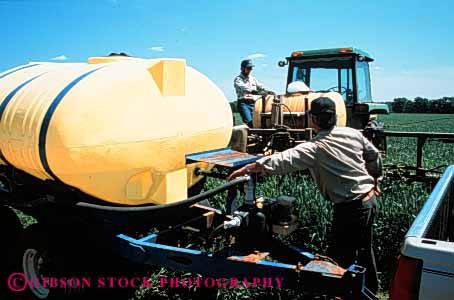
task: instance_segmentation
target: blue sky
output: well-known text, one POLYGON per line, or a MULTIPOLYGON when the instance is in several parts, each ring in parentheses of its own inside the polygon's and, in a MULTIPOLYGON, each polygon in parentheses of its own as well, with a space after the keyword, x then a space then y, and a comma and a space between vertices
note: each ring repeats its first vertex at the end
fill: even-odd
POLYGON ((452 16, 454 1, 310 1, 208 1, 82 0, 78 1, 56 0, 0 0, 0 26, 1 52, 0 71, 31 61, 55 61, 70 62, 84 61, 91 56, 105 55, 111 52, 126 52, 137 57, 178 57, 187 59, 188 64, 204 73, 220 86, 230 100, 234 99, 233 79, 239 71, 239 63, 244 57, 253 56, 256 67, 253 74, 267 86, 277 92, 284 92, 285 70, 277 67, 277 62, 295 50, 352 46, 367 50, 376 60, 371 66, 372 72, 373 95, 376 100, 390 100, 398 96, 435 98, 454 95, 454 20, 452 16))

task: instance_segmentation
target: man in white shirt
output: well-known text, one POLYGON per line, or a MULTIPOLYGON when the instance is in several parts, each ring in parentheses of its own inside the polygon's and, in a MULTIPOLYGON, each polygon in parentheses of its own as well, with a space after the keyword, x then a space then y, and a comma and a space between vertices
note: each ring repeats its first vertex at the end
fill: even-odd
POLYGON ((253 113, 255 101, 258 97, 257 98, 257 94, 261 92, 268 92, 265 88, 256 78, 251 75, 252 70, 254 66, 250 59, 246 59, 241 62, 241 72, 234 80, 234 84, 235 90, 237 94, 237 101, 238 109, 242 118, 243 122, 251 128, 253 127, 253 113))
POLYGON ((324 96, 312 101, 309 113, 316 133, 316 137, 291 149, 265 157, 234 172, 229 176, 228 180, 251 173, 272 174, 285 174, 299 170, 309 169, 313 178, 325 199, 331 201, 334 205, 332 228, 332 239, 328 255, 345 268, 355 263, 367 268, 366 275, 366 285, 372 292, 376 293, 378 289, 378 283, 375 260, 372 245, 372 226, 377 210, 375 195, 379 195, 378 180, 382 175, 382 160, 379 152, 373 144, 364 137, 360 131, 347 127, 336 127, 336 109, 334 101, 324 96))

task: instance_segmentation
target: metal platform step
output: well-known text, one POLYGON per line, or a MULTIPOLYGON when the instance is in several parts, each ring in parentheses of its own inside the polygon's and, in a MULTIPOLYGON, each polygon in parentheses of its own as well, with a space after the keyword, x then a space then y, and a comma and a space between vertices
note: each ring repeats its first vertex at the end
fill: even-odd
POLYGON ((259 157, 242 152, 232 150, 231 148, 222 148, 224 149, 219 149, 202 152, 195 153, 186 155, 186 163, 203 162, 213 164, 220 166, 229 167, 240 167, 255 161, 259 159, 259 157))

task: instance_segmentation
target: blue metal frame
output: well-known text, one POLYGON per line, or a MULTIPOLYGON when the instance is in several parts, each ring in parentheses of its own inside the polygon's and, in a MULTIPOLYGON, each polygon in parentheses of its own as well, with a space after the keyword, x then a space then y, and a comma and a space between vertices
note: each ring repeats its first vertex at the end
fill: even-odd
POLYGON ((120 247, 122 254, 138 263, 152 265, 159 265, 183 271, 188 271, 204 275, 208 275, 216 277, 249 277, 253 276, 272 277, 297 278, 296 266, 292 265, 267 261, 260 261, 256 263, 248 263, 216 256, 210 253, 206 253, 199 250, 180 248, 161 244, 154 242, 158 235, 154 234, 142 239, 136 239, 123 234, 116 236, 121 240, 120 247))
MULTIPOLYGON (((175 247, 157 243, 159 233, 155 233, 143 238, 137 239, 124 234, 117 235, 117 244, 114 248, 121 256, 140 264, 168 267, 177 270, 191 272, 207 276, 221 278, 242 278, 264 277, 283 278, 283 287, 288 288, 303 287, 305 292, 344 296, 348 299, 370 299, 364 286, 364 279, 365 269, 356 265, 352 265, 343 276, 331 273, 326 268, 320 267, 302 268, 298 265, 262 260, 251 262, 244 261, 242 256, 225 257, 197 250, 175 247)), ((313 254, 303 251, 293 246, 288 246, 310 260, 316 258, 313 254)))

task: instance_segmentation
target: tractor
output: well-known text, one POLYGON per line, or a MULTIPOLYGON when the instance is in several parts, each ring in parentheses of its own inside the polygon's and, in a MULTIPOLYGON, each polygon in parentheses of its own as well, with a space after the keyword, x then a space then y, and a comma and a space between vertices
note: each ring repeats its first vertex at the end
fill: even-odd
POLYGON ((386 155, 387 137, 417 138, 417 166, 385 165, 390 174, 404 177, 413 181, 421 181, 435 183, 440 172, 437 168, 429 170, 423 168, 423 146, 428 141, 454 142, 454 133, 385 131, 386 125, 376 119, 378 114, 390 114, 388 104, 374 102, 372 98, 369 64, 374 59, 366 52, 353 47, 341 48, 295 51, 284 60, 278 62, 279 67, 288 66, 286 85, 296 81, 302 81, 312 90, 308 93, 293 95, 277 95, 263 94, 255 103, 253 128, 247 128, 240 126, 234 128, 231 145, 236 150, 243 151, 253 154, 268 154, 284 150, 309 140, 314 136, 306 110, 310 110, 310 102, 316 98, 322 96, 330 97, 335 101, 338 108, 338 126, 348 126, 362 131, 365 136, 372 141, 379 150, 386 155))
POLYGON ((287 84, 296 81, 304 81, 313 91, 327 92, 331 91, 340 93, 345 102, 347 113, 347 126, 359 129, 364 129, 369 122, 370 115, 375 114, 388 114, 389 110, 387 104, 374 103, 372 99, 369 66, 369 62, 374 61, 369 54, 356 48, 337 48, 335 49, 327 49, 307 51, 295 51, 284 61, 279 61, 279 66, 283 67, 288 65, 288 69, 287 84))

